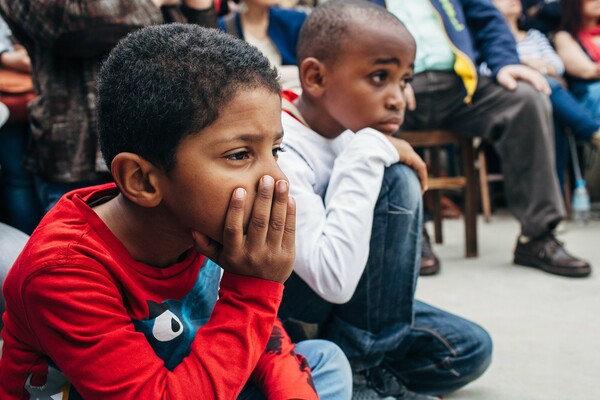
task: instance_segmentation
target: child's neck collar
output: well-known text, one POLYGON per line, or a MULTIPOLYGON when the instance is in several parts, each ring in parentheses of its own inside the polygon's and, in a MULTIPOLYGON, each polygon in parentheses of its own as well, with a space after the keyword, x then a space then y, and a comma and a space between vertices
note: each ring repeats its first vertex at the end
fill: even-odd
POLYGON ((298 109, 291 99, 285 98, 282 98, 282 109, 291 116, 307 127, 311 128, 303 117, 298 109))

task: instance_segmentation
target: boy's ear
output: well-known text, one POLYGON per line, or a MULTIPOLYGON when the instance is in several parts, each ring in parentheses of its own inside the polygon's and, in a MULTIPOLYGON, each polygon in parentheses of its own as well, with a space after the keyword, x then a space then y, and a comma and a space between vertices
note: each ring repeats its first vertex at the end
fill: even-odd
POLYGON ((302 83, 302 91, 314 97, 320 97, 324 92, 324 88, 326 81, 326 74, 327 70, 324 63, 313 57, 308 57, 301 62, 299 70, 300 79, 302 83))
POLYGON ((160 189, 158 182, 158 175, 160 171, 156 166, 138 155, 133 153, 124 152, 116 155, 111 164, 111 172, 114 179, 122 194, 131 201, 136 204, 143 207, 155 207, 159 205, 162 200, 160 189))

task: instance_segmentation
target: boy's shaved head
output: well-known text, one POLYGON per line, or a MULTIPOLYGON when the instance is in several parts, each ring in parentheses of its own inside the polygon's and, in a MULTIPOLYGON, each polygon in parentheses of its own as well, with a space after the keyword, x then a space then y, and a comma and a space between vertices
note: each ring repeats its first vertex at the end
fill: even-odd
POLYGON ((297 54, 299 64, 308 57, 313 57, 325 63, 335 60, 344 47, 352 38, 352 33, 361 28, 360 22, 376 26, 393 24, 399 26, 413 40, 411 35, 399 19, 382 7, 363 0, 330 0, 315 8, 308 17, 301 29, 297 46, 297 54))

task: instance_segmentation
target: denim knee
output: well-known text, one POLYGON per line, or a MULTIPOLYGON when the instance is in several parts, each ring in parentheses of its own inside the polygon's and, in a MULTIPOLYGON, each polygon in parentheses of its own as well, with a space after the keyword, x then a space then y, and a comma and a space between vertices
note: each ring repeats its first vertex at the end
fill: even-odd
POLYGON ((325 400, 339 400, 350 399, 352 394, 352 374, 349 362, 341 349, 334 343, 326 340, 317 339, 298 342, 296 346, 296 352, 304 356, 311 367, 314 384, 320 399, 325 400))
POLYGON ((401 163, 397 163, 385 169, 380 197, 380 199, 385 196, 390 205, 397 207, 395 208, 403 209, 414 214, 418 213, 422 206, 422 195, 420 182, 415 171, 410 167, 401 163))
POLYGON ((491 363, 493 346, 491 338, 487 331, 478 325, 473 323, 470 328, 471 344, 470 348, 463 349, 462 353, 454 359, 447 361, 457 375, 453 377, 448 376, 447 379, 442 378, 443 374, 440 374, 440 378, 439 382, 433 384, 426 392, 433 394, 445 394, 453 392, 478 379, 487 369, 491 363))
POLYGON ((461 370, 463 385, 473 381, 481 376, 488 368, 491 362, 493 347, 492 339, 488 332, 480 326, 476 324, 473 324, 471 335, 474 337, 474 345, 469 355, 468 360, 465 361, 464 366, 461 370))

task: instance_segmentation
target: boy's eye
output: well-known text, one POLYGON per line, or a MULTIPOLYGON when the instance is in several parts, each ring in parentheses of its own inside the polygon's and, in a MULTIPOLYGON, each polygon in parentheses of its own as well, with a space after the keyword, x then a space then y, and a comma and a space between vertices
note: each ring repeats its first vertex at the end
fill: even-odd
POLYGON ((388 75, 389 74, 385 71, 378 71, 371 75, 371 79, 376 83, 382 83, 387 79, 388 75))
POLYGON ((226 155, 224 158, 231 160, 243 160, 249 158, 249 152, 245 151, 241 151, 241 152, 234 153, 229 155, 226 155))
POLYGON ((272 153, 275 158, 277 158, 279 154, 279 153, 284 152, 287 150, 285 146, 283 145, 281 145, 277 147, 272 149, 272 153))
POLYGON ((400 84, 403 89, 409 84, 413 81, 413 77, 411 75, 410 77, 406 77, 402 79, 400 84))

